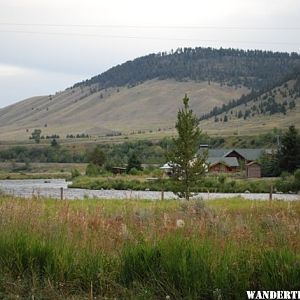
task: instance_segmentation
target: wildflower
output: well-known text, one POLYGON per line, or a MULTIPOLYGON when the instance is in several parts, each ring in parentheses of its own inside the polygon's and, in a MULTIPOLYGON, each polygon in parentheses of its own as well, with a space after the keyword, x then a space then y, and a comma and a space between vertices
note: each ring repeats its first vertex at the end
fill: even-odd
POLYGON ((184 220, 181 219, 177 219, 176 222, 176 227, 178 228, 182 228, 186 225, 185 224, 184 220))
POLYGON ((130 235, 130 233, 128 229, 126 224, 122 223, 121 226, 121 232, 122 236, 126 239, 128 239, 130 235))
POLYGON ((164 227, 166 227, 168 223, 169 219, 168 214, 164 213, 163 216, 164 227))

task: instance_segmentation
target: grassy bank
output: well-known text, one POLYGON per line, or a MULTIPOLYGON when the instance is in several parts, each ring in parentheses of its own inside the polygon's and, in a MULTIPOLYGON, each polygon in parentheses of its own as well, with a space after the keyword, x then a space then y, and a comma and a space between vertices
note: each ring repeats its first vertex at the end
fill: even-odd
POLYGON ((63 178, 67 179, 71 179, 72 174, 72 170, 76 169, 80 173, 85 173, 86 164, 76 163, 31 163, 27 165, 23 163, 7 163, 0 162, 0 180, 9 179, 59 179, 63 178))
POLYGON ((70 180, 71 178, 71 174, 67 173, 37 173, 17 172, 12 172, 8 173, 0 173, 0 180, 16 180, 35 179, 63 179, 70 180))
POLYGON ((256 202, 239 199, 198 202, 165 201, 161 202, 141 201, 98 201, 94 200, 63 202, 52 200, 23 200, 3 196, 0 201, 0 298, 69 299, 116 298, 165 299, 167 295, 172 299, 244 299, 246 289, 265 290, 299 290, 300 262, 300 202, 256 202))
MULTIPOLYGON (((205 192, 208 190, 212 192, 239 193, 243 193, 247 191, 254 193, 269 193, 272 185, 274 190, 283 192, 296 191, 299 189, 298 185, 294 184, 294 177, 290 176, 284 179, 280 178, 274 179, 269 178, 251 179, 236 179, 228 177, 224 175, 207 176, 200 181, 196 187, 191 189, 195 192, 205 192)), ((130 190, 143 190, 162 191, 160 190, 170 191, 174 191, 172 180, 168 179, 146 180, 145 177, 133 176, 102 176, 94 177, 82 176, 74 178, 71 188, 77 188, 92 189, 96 190, 103 189, 130 190)))

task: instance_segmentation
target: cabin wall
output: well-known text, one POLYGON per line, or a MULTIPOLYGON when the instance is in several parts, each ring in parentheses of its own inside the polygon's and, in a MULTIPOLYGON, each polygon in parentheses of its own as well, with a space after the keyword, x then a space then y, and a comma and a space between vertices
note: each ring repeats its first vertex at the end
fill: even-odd
POLYGON ((260 178, 261 176, 261 167, 259 165, 255 164, 253 165, 247 166, 246 172, 247 176, 247 178, 260 178))

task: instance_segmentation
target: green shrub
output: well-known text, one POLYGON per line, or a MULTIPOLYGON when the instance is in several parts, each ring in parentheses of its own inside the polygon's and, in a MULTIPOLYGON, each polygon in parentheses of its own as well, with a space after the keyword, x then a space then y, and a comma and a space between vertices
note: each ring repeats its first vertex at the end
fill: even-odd
POLYGON ((282 180, 286 180, 291 174, 289 172, 285 171, 283 171, 280 175, 280 176, 282 180))
POLYGON ((96 176, 101 174, 102 172, 103 174, 103 168, 102 170, 101 166, 93 164, 94 163, 89 163, 86 168, 86 175, 89 176, 96 176))
POLYGON ((294 184, 295 190, 299 191, 300 189, 300 169, 297 169, 294 174, 294 184))
POLYGON ((294 187, 293 182, 294 181, 288 180, 278 179, 275 183, 275 187, 277 191, 283 192, 285 193, 293 190, 294 187))
POLYGON ((220 184, 224 184, 226 180, 227 177, 225 176, 227 175, 221 174, 218 176, 218 180, 220 184))
POLYGON ((131 168, 128 173, 128 174, 133 175, 137 175, 138 174, 138 170, 135 168, 131 168))
POLYGON ((79 171, 79 169, 78 171, 75 167, 75 169, 72 169, 71 172, 71 177, 72 179, 81 175, 79 171))

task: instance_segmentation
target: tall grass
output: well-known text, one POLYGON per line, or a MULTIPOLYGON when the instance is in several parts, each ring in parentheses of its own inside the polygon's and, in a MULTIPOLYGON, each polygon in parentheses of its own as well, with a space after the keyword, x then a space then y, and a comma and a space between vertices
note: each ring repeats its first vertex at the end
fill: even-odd
POLYGON ((175 236, 161 241, 156 245, 143 244, 136 247, 127 246, 122 254, 122 260, 121 277, 126 286, 132 286, 138 282, 145 289, 149 289, 158 297, 164 295, 171 295, 173 299, 180 299, 184 298, 197 299, 228 299, 244 299, 246 290, 295 290, 299 289, 300 266, 297 255, 288 249, 253 249, 246 247, 236 247, 230 244, 223 247, 209 241, 186 240, 181 237, 175 236))
POLYGON ((299 224, 300 204, 279 202, 253 202, 239 199, 229 200, 218 200, 205 203, 197 202, 165 201, 161 202, 141 201, 98 201, 94 200, 65 202, 52 200, 26 200, 3 196, 0 200, 0 298, 57 299, 114 298, 164 299, 168 296, 173 299, 244 299, 246 290, 300 290, 300 229, 299 224), (177 219, 183 226, 178 227, 177 219))

